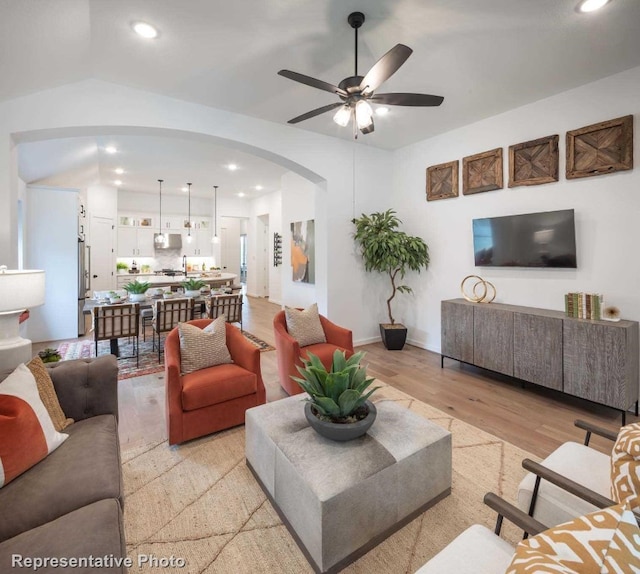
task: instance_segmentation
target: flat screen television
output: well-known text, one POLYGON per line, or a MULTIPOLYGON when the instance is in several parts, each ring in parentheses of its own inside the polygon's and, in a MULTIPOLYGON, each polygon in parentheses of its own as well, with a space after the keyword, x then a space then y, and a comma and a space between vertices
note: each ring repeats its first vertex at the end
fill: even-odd
POLYGON ((485 267, 532 267, 577 268, 575 233, 574 209, 565 210, 479 219, 473 219, 473 230, 475 265, 485 267))

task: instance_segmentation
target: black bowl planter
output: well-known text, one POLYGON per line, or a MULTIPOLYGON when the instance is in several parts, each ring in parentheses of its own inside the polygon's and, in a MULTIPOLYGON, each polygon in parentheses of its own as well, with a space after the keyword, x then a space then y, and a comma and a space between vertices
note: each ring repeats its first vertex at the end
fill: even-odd
POLYGON ((331 440, 338 441, 348 441, 364 435, 372 425, 377 415, 377 411, 373 403, 368 400, 364 403, 368 408, 368 415, 363 419, 354 423, 335 423, 321 420, 314 414, 312 402, 305 402, 305 416, 311 427, 320 435, 331 440))
POLYGON ((407 336, 407 328, 401 324, 380 324, 380 331, 382 340, 385 346, 389 350, 402 350, 405 344, 407 336))

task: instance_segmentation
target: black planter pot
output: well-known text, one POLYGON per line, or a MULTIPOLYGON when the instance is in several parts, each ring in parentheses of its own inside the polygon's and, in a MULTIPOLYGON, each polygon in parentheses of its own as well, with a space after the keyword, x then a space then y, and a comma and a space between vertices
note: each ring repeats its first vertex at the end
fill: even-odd
POLYGON ((402 350, 405 344, 407 336, 407 328, 402 325, 397 324, 392 327, 390 324, 380 324, 380 332, 383 343, 388 350, 402 350))
POLYGON ((365 434, 373 423, 377 415, 377 411, 373 403, 367 400, 365 403, 369 410, 369 414, 363 419, 354 423, 341 424, 324 421, 315 416, 312 410, 312 405, 309 401, 305 403, 305 416, 311 427, 322 436, 331 440, 338 441, 346 441, 354 439, 365 434))

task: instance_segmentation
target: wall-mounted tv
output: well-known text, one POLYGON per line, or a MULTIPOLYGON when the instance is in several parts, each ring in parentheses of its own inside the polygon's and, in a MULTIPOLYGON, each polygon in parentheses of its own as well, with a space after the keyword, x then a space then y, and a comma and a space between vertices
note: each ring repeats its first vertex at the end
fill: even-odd
POLYGON ((574 209, 479 219, 473 220, 475 266, 500 267, 534 267, 577 268, 575 233, 574 209))

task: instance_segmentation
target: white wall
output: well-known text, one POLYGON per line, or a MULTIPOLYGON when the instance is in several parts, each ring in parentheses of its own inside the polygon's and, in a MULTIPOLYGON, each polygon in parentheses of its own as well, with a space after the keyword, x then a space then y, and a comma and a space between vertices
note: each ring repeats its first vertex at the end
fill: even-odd
MULTIPOLYGON (((416 296, 399 295, 396 316, 409 327, 410 341, 435 351, 440 351, 440 300, 460 297, 460 281, 469 274, 478 274, 495 284, 499 302, 560 310, 564 309, 563 295, 569 291, 602 292, 607 303, 618 306, 624 318, 640 321, 640 298, 637 293, 640 277, 637 250, 640 243, 640 169, 568 181, 565 177, 565 131, 633 113, 637 131, 640 111, 640 67, 605 79, 485 120, 399 150, 395 153, 394 172, 394 202, 408 232, 422 236, 430 248, 431 264, 427 273, 407 278, 416 296), (478 268, 474 266, 472 239, 472 219, 476 218, 575 208, 578 268, 574 270, 548 269, 478 268), (428 166, 499 147, 504 147, 505 187, 508 181, 508 146, 552 134, 560 134, 560 181, 550 184, 499 190, 455 198, 429 202, 425 201, 425 171, 428 166)), ((639 146, 636 142, 635 165, 639 165, 639 146)))
POLYGON ((282 305, 282 281, 283 265, 273 267, 273 233, 282 234, 282 193, 278 191, 257 198, 250 203, 250 218, 247 225, 247 240, 248 244, 247 255, 247 293, 255 296, 259 291, 257 283, 258 274, 256 270, 257 254, 257 226, 258 217, 267 215, 269 219, 269 227, 270 237, 268 243, 269 292, 268 296, 269 301, 278 304, 282 305))
MULTIPOLYGON (((292 278, 291 249, 291 223, 299 221, 315 220, 315 212, 316 194, 322 195, 324 191, 317 186, 293 173, 287 173, 281 178, 282 196, 282 209, 281 224, 283 239, 281 279, 282 283, 282 302, 285 306, 307 308, 310 304, 317 303, 317 293, 315 284, 308 283, 294 282, 292 278)), ((316 227, 315 234, 317 244, 318 231, 316 227)), ((317 249, 315 256, 317 261, 317 249)))
MULTIPOLYGON (((122 212, 140 212, 147 213, 151 216, 159 214, 159 192, 155 193, 141 193, 120 189, 117 193, 117 211, 122 212)), ((183 215, 186 217, 188 210, 188 198, 186 193, 182 195, 178 195, 163 193, 162 200, 162 205, 163 217, 166 215, 183 215)), ((212 217, 213 202, 212 199, 192 196, 191 201, 191 211, 192 215, 196 215, 212 217)))

